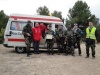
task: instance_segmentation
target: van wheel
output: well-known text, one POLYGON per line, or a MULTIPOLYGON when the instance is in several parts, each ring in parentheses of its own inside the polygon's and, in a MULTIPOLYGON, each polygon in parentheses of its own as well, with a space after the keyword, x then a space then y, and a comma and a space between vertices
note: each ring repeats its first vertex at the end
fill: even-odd
POLYGON ((24 53, 26 50, 26 48, 24 47, 15 47, 15 51, 18 53, 24 53))

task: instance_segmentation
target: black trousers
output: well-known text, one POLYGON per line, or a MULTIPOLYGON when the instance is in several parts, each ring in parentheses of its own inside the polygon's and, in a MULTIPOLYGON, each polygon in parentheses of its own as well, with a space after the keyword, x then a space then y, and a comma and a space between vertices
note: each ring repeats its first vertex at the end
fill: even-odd
POLYGON ((89 53, 89 47, 91 47, 92 55, 93 56, 95 56, 95 47, 93 46, 86 46, 86 52, 87 56, 91 55, 89 53))
POLYGON ((33 44, 34 48, 34 51, 35 53, 39 53, 39 41, 34 41, 33 44))
POLYGON ((87 56, 91 55, 89 53, 89 49, 91 46, 92 56, 95 56, 95 40, 93 39, 86 39, 86 52, 87 56))
POLYGON ((77 45, 78 51, 80 55, 81 53, 80 41, 76 41, 74 44, 74 48, 76 44, 77 45))
POLYGON ((57 43, 58 51, 58 53, 63 52, 65 52, 65 48, 66 50, 64 43, 57 43))
POLYGON ((46 40, 47 44, 47 50, 50 55, 50 53, 51 51, 53 56, 54 52, 53 50, 54 40, 52 39, 48 39, 46 40))

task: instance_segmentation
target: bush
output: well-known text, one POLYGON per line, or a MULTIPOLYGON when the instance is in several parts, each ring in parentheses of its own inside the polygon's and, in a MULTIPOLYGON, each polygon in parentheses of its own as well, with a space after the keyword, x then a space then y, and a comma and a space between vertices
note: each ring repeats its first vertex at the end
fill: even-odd
POLYGON ((4 31, 6 30, 2 28, 0 32, 0 44, 3 43, 4 31))
POLYGON ((100 25, 98 25, 96 26, 97 30, 97 42, 100 42, 100 25))

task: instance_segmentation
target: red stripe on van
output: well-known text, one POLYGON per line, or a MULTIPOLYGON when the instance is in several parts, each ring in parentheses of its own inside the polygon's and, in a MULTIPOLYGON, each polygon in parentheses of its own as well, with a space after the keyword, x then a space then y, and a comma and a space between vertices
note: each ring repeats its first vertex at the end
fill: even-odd
POLYGON ((45 18, 36 18, 26 17, 14 16, 10 16, 10 18, 14 18, 15 20, 18 19, 22 19, 35 20, 42 20, 49 21, 62 22, 62 20, 51 19, 45 18))
POLYGON ((12 38, 8 38, 8 41, 17 42, 25 42, 25 39, 20 39, 12 38))

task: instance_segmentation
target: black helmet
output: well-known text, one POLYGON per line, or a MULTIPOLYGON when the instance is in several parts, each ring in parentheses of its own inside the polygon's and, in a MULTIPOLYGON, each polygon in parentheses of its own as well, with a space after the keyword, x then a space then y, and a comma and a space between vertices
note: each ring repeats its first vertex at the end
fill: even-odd
POLYGON ((70 28, 71 28, 71 24, 68 24, 67 27, 70 28))
POLYGON ((30 19, 29 21, 28 19, 27 23, 31 23, 30 19))
POLYGON ((70 30, 71 30, 71 25, 69 25, 71 24, 67 25, 67 29, 70 30))

